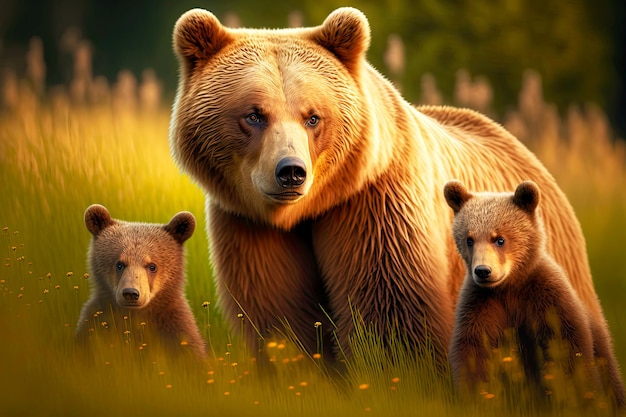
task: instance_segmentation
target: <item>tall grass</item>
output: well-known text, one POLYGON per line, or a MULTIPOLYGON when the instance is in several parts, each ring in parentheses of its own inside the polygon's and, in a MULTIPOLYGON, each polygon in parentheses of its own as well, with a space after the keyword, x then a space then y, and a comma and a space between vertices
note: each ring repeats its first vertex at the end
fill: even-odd
MULTIPOLYGON (((476 393, 476 403, 460 402, 453 394, 448 380, 435 377, 436 371, 397 345, 391 355, 381 354, 380 340, 365 327, 358 325, 352 348, 353 355, 341 377, 325 369, 320 360, 303 354, 289 338, 265 341, 274 372, 266 372, 243 346, 240 331, 229 331, 215 304, 215 293, 208 257, 202 192, 172 163, 167 142, 169 111, 153 106, 146 110, 101 104, 73 104, 61 93, 44 104, 22 85, 19 99, 0 118, 0 309, 0 415, 254 415, 466 415, 470 416, 580 415, 573 398, 569 397, 566 377, 552 381, 555 391, 563 387, 563 394, 554 409, 544 411, 501 391, 476 393), (190 210, 200 223, 194 236, 186 243, 187 255, 188 298, 204 337, 210 342, 210 359, 204 363, 173 360, 160 352, 154 340, 123 332, 125 323, 102 323, 95 316, 92 355, 86 358, 75 348, 73 336, 81 305, 89 298, 86 251, 90 236, 83 224, 84 208, 95 202, 104 204, 117 219, 166 223, 176 211, 190 210), (99 343, 101 336, 113 334, 113 342, 99 343)), ((625 153, 622 145, 614 143, 598 109, 575 110, 562 118, 541 100, 533 106, 522 106, 507 117, 508 128, 517 132, 547 165, 573 201, 588 241, 589 254, 597 289, 614 336, 619 360, 626 364, 626 310, 620 307, 626 290, 623 237, 626 233, 625 153), (529 111, 545 105, 545 112, 529 111)), ((588 415, 610 415, 605 402, 599 400, 584 412, 588 415)))

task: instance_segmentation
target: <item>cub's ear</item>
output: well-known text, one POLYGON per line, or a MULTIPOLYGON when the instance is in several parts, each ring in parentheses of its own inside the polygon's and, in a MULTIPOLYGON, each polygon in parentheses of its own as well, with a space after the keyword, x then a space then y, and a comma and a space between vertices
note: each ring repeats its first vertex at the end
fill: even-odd
POLYGON ((534 182, 530 181, 524 181, 518 185, 515 191, 513 198, 513 203, 526 212, 532 214, 537 207, 540 199, 540 192, 538 186, 534 182))
POLYGON ((199 61, 204 61, 208 60, 233 40, 233 36, 229 32, 212 13, 202 9, 192 9, 183 14, 178 20, 175 25, 173 36, 174 51, 177 55, 184 75, 189 75, 196 67, 199 61))
POLYGON ((341 61, 352 75, 356 75, 364 61, 366 51, 368 50, 370 43, 370 29, 368 21, 364 14, 355 8, 344 7, 338 9, 333 12, 325 19, 324 23, 313 31, 312 36, 312 40, 331 52, 341 61))
POLYGON ((192 213, 185 211, 176 214, 164 228, 178 243, 183 244, 186 240, 190 238, 194 232, 196 226, 196 222, 194 217, 192 213))
POLYGON ((86 226, 89 231, 93 236, 97 236, 106 228, 116 224, 116 221, 112 219, 108 211, 104 206, 97 204, 93 204, 86 209, 84 216, 86 226))
POLYGON ((444 195, 447 203, 453 210, 455 214, 459 212, 463 206, 472 196, 472 195, 459 180, 450 180, 445 184, 444 189, 444 195))

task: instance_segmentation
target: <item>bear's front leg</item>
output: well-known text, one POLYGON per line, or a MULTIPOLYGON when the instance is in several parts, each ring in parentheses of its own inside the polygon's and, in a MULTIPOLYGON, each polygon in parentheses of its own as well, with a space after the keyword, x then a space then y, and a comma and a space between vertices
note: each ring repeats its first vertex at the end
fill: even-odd
POLYGON ((406 197, 395 195, 402 192, 397 183, 392 187, 382 189, 396 193, 390 196, 373 186, 343 205, 336 207, 314 222, 312 230, 315 254, 329 299, 329 303, 337 329, 337 335, 341 350, 349 356, 351 352, 351 337, 354 333, 355 318, 361 319, 367 328, 374 329, 384 345, 389 347, 401 345, 420 353, 420 358, 430 360, 444 373, 447 369, 447 352, 453 324, 453 307, 447 284, 449 270, 446 249, 416 223, 420 220, 414 214, 412 205, 394 203, 406 197))
POLYGON ((601 382, 594 358, 594 342, 588 313, 571 288, 563 282, 556 281, 548 289, 547 294, 542 298, 536 298, 533 307, 534 311, 538 312, 538 323, 535 324, 538 328, 536 337, 542 349, 547 373, 551 365, 555 364, 562 368, 568 376, 572 378, 572 382, 580 392, 580 399, 589 391, 601 389, 601 382))
POLYGON ((247 219, 230 214, 211 204, 207 213, 211 258, 215 274, 219 303, 232 327, 237 330, 242 320, 237 316, 242 313, 249 322, 244 328, 244 338, 254 353, 263 347, 263 340, 275 330, 282 331, 288 326, 309 354, 320 353, 330 360, 333 351, 331 335, 331 325, 324 310, 325 296, 314 260, 310 242, 310 234, 307 223, 300 225, 288 232, 256 223, 247 219), (320 325, 324 335, 320 341, 320 325))

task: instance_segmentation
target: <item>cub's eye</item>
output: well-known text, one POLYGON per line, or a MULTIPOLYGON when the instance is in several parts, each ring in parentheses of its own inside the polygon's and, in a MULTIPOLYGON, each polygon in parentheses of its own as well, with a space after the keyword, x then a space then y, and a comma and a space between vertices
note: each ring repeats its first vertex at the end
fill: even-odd
POLYGON ((118 261, 116 264, 116 269, 119 271, 123 270, 125 266, 125 265, 122 261, 118 261))
POLYGON ((252 113, 247 115, 245 119, 248 124, 253 125, 258 125, 264 123, 264 119, 263 118, 259 113, 252 113))
POLYGON ((157 271, 157 269, 158 269, 156 264, 152 263, 151 262, 148 266, 149 271, 153 273, 157 271))
POLYGON ((474 245, 474 239, 472 238, 467 238, 466 243, 468 247, 470 247, 474 245))
POLYGON ((505 239, 501 237, 500 237, 496 239, 495 242, 496 245, 501 247, 502 246, 505 244, 505 239))
POLYGON ((314 116, 310 116, 305 123, 306 126, 310 127, 314 127, 319 124, 320 118, 319 116, 313 115, 314 116))

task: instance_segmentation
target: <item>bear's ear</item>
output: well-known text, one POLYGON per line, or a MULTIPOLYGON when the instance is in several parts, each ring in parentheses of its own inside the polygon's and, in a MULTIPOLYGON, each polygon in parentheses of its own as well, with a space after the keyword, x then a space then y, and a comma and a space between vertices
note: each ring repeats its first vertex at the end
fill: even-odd
POLYGON ((174 49, 178 57, 184 75, 187 75, 195 69, 199 61, 204 61, 208 60, 234 39, 229 32, 212 13, 202 9, 192 9, 183 14, 178 20, 175 25, 173 36, 174 49))
POLYGON ((446 183, 444 187, 444 195, 447 203, 453 210, 455 214, 459 212, 463 206, 472 196, 472 195, 459 180, 451 180, 446 183))
POLYGON ((531 214, 533 213, 538 205, 540 197, 540 192, 538 186, 534 182, 530 181, 524 181, 518 185, 515 191, 513 198, 513 203, 524 211, 531 214))
POLYGON ((85 224, 87 228, 93 236, 97 236, 105 229, 115 224, 117 222, 112 219, 108 211, 104 206, 97 204, 93 204, 86 209, 84 216, 85 224))
POLYGON ((183 244, 186 240, 190 238, 194 232, 196 224, 195 218, 192 213, 184 211, 176 214, 164 228, 178 243, 183 244))
POLYGON ((333 12, 325 19, 324 23, 313 31, 312 40, 331 52, 343 63, 351 74, 356 75, 364 59, 365 55, 370 43, 370 29, 368 21, 364 14, 355 8, 344 7, 338 9, 333 12))

